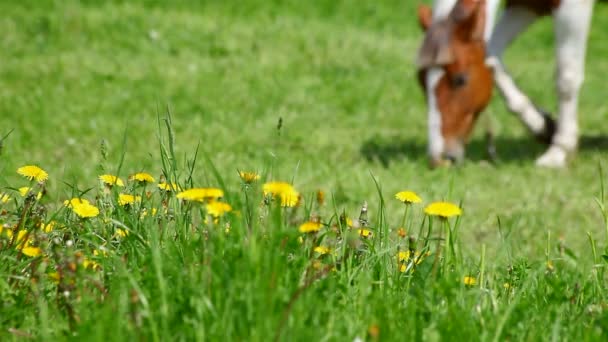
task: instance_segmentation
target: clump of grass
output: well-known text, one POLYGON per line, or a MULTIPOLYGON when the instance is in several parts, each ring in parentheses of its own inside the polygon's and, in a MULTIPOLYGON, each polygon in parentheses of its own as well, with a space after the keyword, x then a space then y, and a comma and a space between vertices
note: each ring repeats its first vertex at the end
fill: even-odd
POLYGON ((466 228, 466 211, 452 202, 440 201, 422 205, 423 200, 414 191, 402 191, 394 196, 405 205, 402 217, 385 217, 382 187, 376 182, 380 203, 377 215, 370 212, 365 202, 355 214, 340 208, 322 192, 307 191, 313 185, 288 182, 246 170, 225 178, 216 171, 208 184, 194 184, 192 176, 196 158, 181 169, 173 148, 175 138, 168 118, 159 136, 162 171, 158 177, 136 169, 131 175, 104 173, 86 189, 70 188, 70 195, 52 202, 45 190, 48 182, 59 181, 35 164, 18 169, 24 182, 5 189, 0 196, 0 297, 2 301, 1 334, 16 338, 25 336, 40 339, 78 337, 90 339, 214 339, 259 340, 440 338, 496 340, 509 339, 571 338, 600 339, 607 326, 604 262, 597 256, 595 239, 590 238, 594 258, 568 249, 561 240, 553 250, 553 240, 549 234, 543 262, 509 256, 506 261, 486 260, 485 246, 461 240, 459 231, 466 228))

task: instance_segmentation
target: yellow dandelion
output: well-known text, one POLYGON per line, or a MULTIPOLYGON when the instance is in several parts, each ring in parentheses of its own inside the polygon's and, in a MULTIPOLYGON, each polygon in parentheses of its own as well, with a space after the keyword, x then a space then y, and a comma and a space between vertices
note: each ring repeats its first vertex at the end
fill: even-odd
POLYGON ((104 257, 108 255, 108 254, 105 248, 103 247, 102 246, 99 250, 97 249, 93 250, 93 255, 96 256, 102 256, 104 257))
POLYGON ((116 228, 115 232, 117 236, 121 238, 125 237, 130 234, 129 233, 128 231, 120 228, 116 228))
POLYGON ((48 179, 48 173, 39 167, 34 165, 26 165, 28 166, 24 166, 17 169, 18 174, 19 174, 25 177, 30 180, 36 180, 37 182, 42 183, 48 179))
POLYGON ((513 286, 509 283, 507 282, 506 282, 503 284, 503 288, 508 290, 509 289, 513 286))
MULTIPOLYGON (((20 187, 18 190, 20 194, 22 197, 26 197, 32 189, 29 187, 20 187)), ((36 194, 36 199, 39 200, 42 196, 42 192, 38 192, 37 196, 36 194)))
POLYGON ((330 252, 330 248, 329 248, 325 246, 318 246, 314 248, 314 252, 319 254, 322 255, 328 254, 330 252))
POLYGON ((400 191, 402 192, 398 192, 395 196, 395 198, 402 202, 407 204, 418 203, 422 202, 422 200, 415 192, 411 191, 400 191))
POLYGON ((317 232, 321 229, 322 225, 320 222, 316 222, 308 221, 299 226, 299 231, 302 233, 308 233, 317 232))
POLYGON ((217 218, 222 216, 226 213, 231 211, 233 209, 232 208, 228 203, 216 201, 213 201, 207 204, 206 205, 206 209, 207 213, 217 218))
POLYGON ((364 238, 370 238, 373 236, 373 232, 372 231, 368 229, 363 229, 363 228, 361 229, 357 229, 357 234, 360 236, 364 238))
POLYGON ((94 261, 84 258, 82 262, 82 266, 86 269, 88 269, 97 270, 101 268, 101 265, 98 263, 94 261))
POLYGON ((468 286, 475 286, 477 281, 475 277, 467 276, 466 275, 463 279, 463 283, 468 286))
POLYGON ((116 185, 117 186, 122 187, 124 186, 124 182, 118 177, 114 175, 106 174, 99 176, 99 180, 104 184, 110 186, 116 185))
POLYGON ((152 175, 149 174, 144 172, 139 172, 141 173, 136 173, 130 176, 129 179, 129 180, 136 181, 142 183, 151 183, 155 182, 155 180, 152 175))
POLYGON ((51 272, 47 274, 48 279, 52 282, 56 284, 58 284, 60 280, 60 276, 58 272, 51 272))
POLYGON ((45 233, 49 233, 54 230, 56 223, 56 221, 50 221, 50 222, 46 224, 42 224, 41 226, 41 230, 45 232, 45 233))
POLYGON ((197 201, 201 202, 207 200, 214 200, 225 196, 223 190, 216 188, 192 188, 194 189, 189 189, 181 192, 177 194, 176 198, 191 201, 197 201))
POLYGON ((42 254, 42 250, 38 247, 25 246, 27 247, 22 247, 24 248, 20 251, 25 255, 31 257, 36 257, 42 254))
POLYGON ((254 172, 239 171, 239 175, 240 177, 244 182, 249 184, 254 182, 260 179, 260 175, 254 172))
POLYGON ((168 191, 168 192, 173 191, 181 191, 181 188, 175 183, 170 183, 162 182, 158 184, 158 188, 161 190, 168 191))
POLYGON ((91 218, 95 217, 99 215, 99 209, 95 206, 85 202, 72 202, 70 205, 71 209, 73 210, 76 215, 82 218, 91 218))
POLYGON ((140 202, 141 200, 141 196, 136 196, 129 194, 120 193, 119 195, 118 202, 119 205, 124 206, 133 204, 136 202, 140 202))
POLYGON ((10 200, 10 196, 8 194, 0 193, 0 203, 6 204, 4 203, 6 203, 10 200))
MULTIPOLYGON (((400 269, 401 272, 405 272, 406 268, 406 264, 410 262, 410 260, 412 257, 411 253, 408 249, 404 251, 399 251, 397 257, 399 263, 401 264, 400 269)), ((415 252, 413 257, 416 265, 420 264, 423 260, 423 257, 421 257, 421 253, 417 251, 418 252, 415 252)))
MULTIPOLYGON (((25 246, 30 246, 28 245, 32 242, 29 239, 29 234, 27 230, 19 230, 15 241, 17 248, 21 248, 25 246)), ((13 238, 12 231, 9 235, 9 238, 13 238)))
POLYGON ((64 206, 69 207, 71 207, 75 205, 86 204, 90 204, 90 202, 88 200, 80 198, 73 198, 69 200, 66 200, 63 202, 64 206))
POLYGON ((298 204, 300 195, 291 184, 284 182, 270 182, 263 185, 263 192, 265 196, 272 195, 272 196, 280 198, 282 207, 293 207, 298 204))
POLYGON ((324 191, 320 190, 318 190, 316 196, 317 202, 319 206, 320 206, 324 205, 325 201, 325 195, 324 191))
POLYGON ((435 202, 428 205, 424 210, 427 215, 432 216, 438 216, 445 219, 454 216, 459 216, 462 214, 462 210, 456 205, 452 203, 446 202, 435 202))

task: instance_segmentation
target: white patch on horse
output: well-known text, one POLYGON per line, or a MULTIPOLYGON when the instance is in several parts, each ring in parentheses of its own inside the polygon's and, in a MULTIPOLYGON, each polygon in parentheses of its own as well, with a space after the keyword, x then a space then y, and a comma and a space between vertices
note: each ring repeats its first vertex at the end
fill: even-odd
POLYGON ((497 10, 501 0, 488 0, 486 3, 486 14, 485 19, 484 36, 484 40, 486 43, 490 40, 494 27, 497 10))
POLYGON ((510 111, 516 113, 520 119, 534 134, 539 135, 543 133, 545 129, 545 120, 541 114, 530 100, 516 85, 511 77, 505 69, 501 60, 501 56, 505 48, 510 44, 513 39, 527 28, 532 23, 537 19, 537 15, 531 11, 524 8, 517 7, 506 9, 494 30, 489 44, 488 55, 486 62, 493 70, 495 83, 502 94, 510 111))
POLYGON ((429 69, 427 72, 425 82, 427 96, 428 114, 428 138, 429 143, 428 148, 428 152, 431 158, 435 160, 441 159, 444 149, 444 140, 441 131, 441 113, 438 107, 435 90, 441 78, 444 74, 443 69, 436 67, 429 69))
POLYGON ((553 138, 552 145, 537 161, 537 165, 552 167, 560 167, 565 165, 567 154, 576 149, 578 138, 578 122, 577 118, 578 94, 584 80, 584 68, 587 40, 594 2, 589 0, 584 1, 578 0, 562 0, 560 7, 552 12, 555 20, 556 54, 556 83, 559 101, 558 106, 558 113, 557 130, 553 138))
POLYGON ((434 2, 433 7, 432 13, 433 17, 433 22, 436 22, 445 19, 449 14, 455 5, 457 1, 458 0, 438 0, 434 2))

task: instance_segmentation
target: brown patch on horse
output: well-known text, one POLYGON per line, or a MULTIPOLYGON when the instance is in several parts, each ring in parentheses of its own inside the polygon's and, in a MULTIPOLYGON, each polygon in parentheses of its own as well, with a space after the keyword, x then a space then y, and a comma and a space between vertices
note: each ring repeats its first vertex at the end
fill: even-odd
POLYGON ((471 46, 455 44, 454 48, 457 62, 445 67, 445 74, 440 80, 435 91, 438 108, 442 115, 442 134, 447 144, 453 141, 467 142, 478 116, 485 108, 491 99, 493 87, 493 79, 491 71, 485 64, 485 47, 482 41, 471 46), (459 84, 458 78, 466 74, 466 80, 464 84, 459 84))
POLYGON ((521 7, 529 9, 534 12, 538 15, 550 15, 553 10, 559 7, 561 0, 506 0, 506 7, 521 7))

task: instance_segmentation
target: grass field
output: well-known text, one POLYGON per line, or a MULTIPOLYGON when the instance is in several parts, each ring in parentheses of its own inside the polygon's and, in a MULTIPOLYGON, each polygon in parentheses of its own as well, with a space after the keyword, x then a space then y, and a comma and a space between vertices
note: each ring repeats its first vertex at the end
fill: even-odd
MULTIPOLYGON (((206 1, 26 1, 0 3, 0 137, 5 135, 0 156, 0 190, 13 198, 1 206, 0 224, 31 232, 48 256, 27 259, 6 232, 0 238, 0 341, 32 337, 36 339, 243 340, 343 340, 461 339, 504 340, 571 339, 602 340, 608 325, 607 292, 601 255, 607 239, 603 215, 595 200, 603 204, 600 166, 606 166, 608 134, 605 76, 608 72, 608 6, 597 3, 589 44, 586 77, 580 100, 581 146, 575 160, 564 170, 537 169, 532 161, 542 152, 497 95, 485 114, 498 126, 498 165, 485 163, 481 133, 473 139, 464 166, 429 171, 426 159, 425 106, 413 62, 421 38, 412 1, 206 1), (409 248, 408 239, 397 235, 405 209, 393 194, 408 188, 425 200, 410 210, 405 230, 424 244, 417 227, 429 227, 422 208, 432 201, 445 200, 462 205, 463 216, 445 221, 458 226, 452 259, 449 245, 435 250, 435 244, 415 272, 399 272, 398 252, 409 248), (206 211, 149 186, 152 195, 131 184, 126 188, 145 196, 142 202, 126 208, 117 203, 118 190, 98 185, 98 175, 109 173, 125 178, 140 171, 169 177, 184 187, 221 187, 234 210, 216 224, 203 222, 206 211), (261 184, 271 180, 292 182, 305 201, 298 209, 282 209, 274 202, 262 206, 261 184), (15 189, 29 184, 15 170, 27 164, 37 164, 50 174, 43 198, 20 197, 15 189), (99 218, 81 220, 60 204, 88 189, 84 196, 101 208, 99 218), (349 228, 337 218, 343 212, 356 222, 364 200, 369 204, 370 239, 348 236, 349 228), (297 226, 318 214, 325 225, 323 234, 305 234, 301 245, 297 226), (78 267, 56 283, 41 276, 74 262, 78 267), (236 170, 256 171, 262 176, 257 185, 244 186, 236 170), (66 227, 42 233, 36 224, 55 220, 66 227), (140 211, 164 206, 169 213, 156 220, 140 211), (321 256, 313 249, 324 242, 336 252, 321 256), (170 145, 165 122, 170 114, 175 143, 170 145), (101 265, 94 270, 82 266, 83 255, 101 265), (102 245, 111 251, 107 258, 91 254, 102 245), (322 207, 315 200, 318 190, 326 194, 322 207), (463 276, 475 277, 475 284, 463 285, 463 276), (163 157, 161 143, 175 152, 163 157), (599 245, 595 258, 588 237, 599 245), (132 232, 117 237, 117 228, 132 232), (220 233, 229 222, 230 234, 220 233)), ((552 27, 544 18, 510 48, 504 60, 521 87, 540 105, 554 112, 552 27)), ((435 218, 436 234, 445 222, 435 218)))

